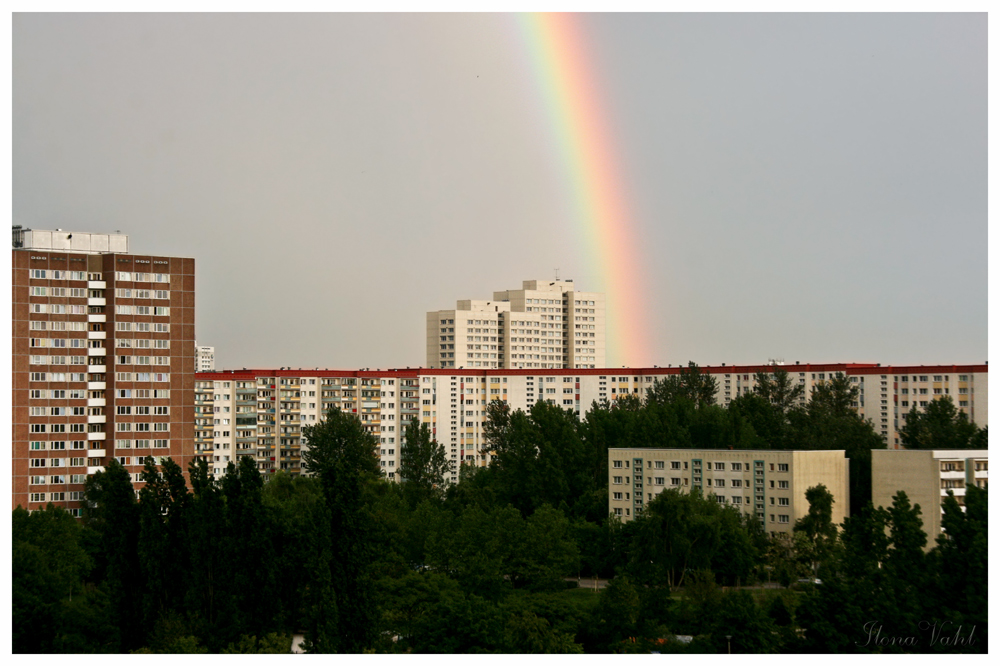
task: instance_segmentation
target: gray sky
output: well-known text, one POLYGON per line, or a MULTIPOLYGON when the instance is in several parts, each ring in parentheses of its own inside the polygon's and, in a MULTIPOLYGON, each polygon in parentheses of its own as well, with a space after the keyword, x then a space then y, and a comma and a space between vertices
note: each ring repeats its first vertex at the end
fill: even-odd
MULTIPOLYGON (((562 162, 552 149, 553 130, 517 20, 508 15, 162 15, 18 15, 13 18, 13 221, 30 227, 127 232, 134 251, 197 258, 197 340, 216 346, 218 367, 405 367, 425 363, 424 313, 559 272, 585 289, 601 290, 603 275, 584 257, 562 162)), ((644 256, 654 352, 648 363, 758 363, 777 356, 789 362, 980 363, 987 358, 987 26, 986 14, 740 15, 615 14, 585 16, 586 42, 644 256)))

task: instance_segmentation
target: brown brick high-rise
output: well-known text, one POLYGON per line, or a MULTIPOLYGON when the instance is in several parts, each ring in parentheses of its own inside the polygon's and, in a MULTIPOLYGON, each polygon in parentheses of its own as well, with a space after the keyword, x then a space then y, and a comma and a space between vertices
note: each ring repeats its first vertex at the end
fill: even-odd
POLYGON ((171 457, 186 470, 193 453, 195 260, 191 259, 128 254, 127 236, 14 228, 12 256, 13 314, 12 376, 13 394, 12 455, 12 507, 43 508, 48 501, 78 513, 86 476, 98 472, 113 456, 123 463, 137 482, 144 456, 171 457))

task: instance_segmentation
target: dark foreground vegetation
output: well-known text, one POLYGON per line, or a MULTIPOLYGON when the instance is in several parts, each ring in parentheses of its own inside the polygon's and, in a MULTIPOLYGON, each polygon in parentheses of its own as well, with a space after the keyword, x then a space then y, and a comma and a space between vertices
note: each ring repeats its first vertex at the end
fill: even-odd
MULTIPOLYGON (((85 515, 80 522, 56 506, 30 514, 19 508, 13 514, 13 652, 287 653, 294 633, 302 633, 309 652, 524 652, 985 652, 987 648, 987 491, 968 487, 964 511, 952 497, 945 501, 942 524, 947 533, 927 552, 920 511, 900 492, 890 508, 870 506, 870 450, 885 446, 871 427, 850 409, 857 392, 842 376, 816 390, 805 405, 782 371, 758 377, 759 392, 740 396, 725 408, 713 405, 714 380, 692 369, 655 386, 645 404, 630 396, 592 409, 584 419, 541 402, 527 414, 491 403, 486 433, 495 456, 489 468, 462 467, 459 483, 441 489, 451 463, 425 426, 409 425, 397 484, 382 479, 373 441, 355 417, 331 410, 325 422, 306 429, 308 479, 276 474, 265 483, 249 457, 214 480, 204 464, 191 466, 188 477, 169 459, 157 468, 149 458, 137 498, 127 472, 114 461, 87 481, 85 515), (840 530, 831 522, 833 497, 821 486, 809 490, 810 513, 797 524, 792 537, 768 536, 757 523, 701 494, 665 491, 628 525, 608 517, 607 449, 634 447, 845 449, 851 461, 853 511, 840 530), (612 579, 601 592, 577 588, 577 580, 612 579)), ((985 448, 986 433, 937 408, 911 421, 921 427, 903 435, 909 445, 931 448, 948 436, 949 447, 985 448)))

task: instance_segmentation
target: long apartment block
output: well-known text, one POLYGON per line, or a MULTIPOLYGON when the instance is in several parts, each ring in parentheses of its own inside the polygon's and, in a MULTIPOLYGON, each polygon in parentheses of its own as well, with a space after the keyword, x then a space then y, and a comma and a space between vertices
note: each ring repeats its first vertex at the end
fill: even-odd
POLYGON ((953 493, 959 504, 964 506, 967 488, 971 486, 985 489, 988 484, 988 450, 873 450, 872 455, 872 498, 874 506, 890 507, 895 494, 903 490, 912 504, 920 504, 922 512, 921 517, 928 537, 927 550, 934 546, 936 537, 941 531, 941 506, 949 492, 953 493))
MULTIPOLYGON (((628 394, 643 397, 656 380, 679 374, 680 367, 629 369, 407 369, 372 371, 281 369, 254 369, 198 373, 197 383, 195 448, 220 472, 239 455, 253 455, 261 471, 282 470, 301 471, 302 426, 317 423, 331 406, 358 415, 367 430, 378 438, 381 464, 388 478, 395 478, 404 426, 415 416, 428 426, 456 464, 488 465, 489 457, 483 433, 486 407, 493 398, 505 401, 513 409, 529 410, 539 399, 584 416, 594 402, 613 402, 628 394)), ((924 387, 929 400, 936 395, 968 396, 967 405, 960 406, 981 426, 986 425, 987 366, 909 366, 902 368, 860 364, 786 365, 793 380, 805 386, 805 393, 840 372, 859 385, 858 411, 871 420, 891 445, 898 447, 897 422, 900 398, 924 387)), ((753 390, 753 373, 771 369, 763 366, 714 366, 702 368, 719 381, 718 403, 726 404, 737 394, 753 390)))
POLYGON ((12 505, 34 510, 52 501, 79 516, 79 504, 86 477, 103 469, 112 456, 120 460, 138 482, 143 457, 171 457, 185 469, 193 454, 194 392, 194 259, 129 254, 127 235, 21 229, 14 227, 12 257, 13 309, 12 379, 13 393, 12 455, 12 505))
POLYGON ((834 522, 841 523, 849 513, 849 476, 848 461, 843 450, 799 451, 636 448, 617 448, 608 450, 609 511, 625 523, 635 519, 656 496, 668 489, 686 492, 696 488, 705 496, 754 516, 769 533, 791 532, 795 522, 808 513, 807 489, 822 484, 834 495, 834 522))
POLYGON ((522 289, 493 292, 493 300, 459 300, 455 309, 427 312, 427 367, 432 368, 495 368, 524 369, 599 368, 605 366, 605 298, 603 293, 577 291, 572 280, 530 280, 522 282, 522 289))

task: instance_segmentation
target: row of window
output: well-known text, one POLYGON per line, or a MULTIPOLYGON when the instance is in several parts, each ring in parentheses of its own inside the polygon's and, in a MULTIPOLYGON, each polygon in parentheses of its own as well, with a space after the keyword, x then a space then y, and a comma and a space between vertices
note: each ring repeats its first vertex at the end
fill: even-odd
POLYGON ((139 382, 170 382, 170 373, 133 372, 118 372, 116 375, 116 381, 139 382))
POLYGON ((170 389, 115 389, 116 398, 170 398, 170 389))
POLYGON ((81 416, 86 415, 86 407, 30 407, 30 414, 32 417, 51 416, 81 416))
POLYGON ((118 405, 115 412, 119 415, 169 415, 170 411, 170 406, 134 406, 118 405))
POLYGON ((145 332, 170 333, 170 324, 164 323, 136 322, 116 322, 116 331, 121 332, 145 332))
POLYGON ((149 348, 158 349, 170 349, 170 339, 155 339, 157 340, 147 339, 117 338, 114 346, 124 348, 136 348, 145 349, 149 348))
POLYGON ((34 286, 30 287, 29 294, 32 296, 40 296, 80 298, 88 298, 88 290, 84 288, 49 287, 41 286, 34 286))
POLYGON ((144 315, 169 316, 171 308, 167 307, 155 306, 116 305, 116 314, 121 315, 144 315))
MULTIPOLYGON (((29 446, 30 450, 34 451, 41 450, 67 450, 67 441, 30 441, 29 446)), ((81 450, 86 449, 86 442, 82 440, 78 440, 69 442, 69 449, 74 450, 81 450)))
POLYGON ((169 299, 171 293, 167 290, 159 290, 137 289, 119 288, 114 291, 117 298, 152 299, 169 299))
POLYGON ((86 423, 59 424, 34 423, 30 425, 30 433, 59 433, 74 432, 79 433, 86 432, 86 423), (67 425, 70 428, 67 430, 67 425))
POLYGON ((68 501, 79 501, 83 499, 83 491, 70 491, 72 492, 31 493, 29 497, 29 502, 44 502, 49 501, 53 502, 68 501))
POLYGON ((30 458, 30 467, 34 468, 45 467, 81 467, 86 466, 86 458, 82 457, 75 458, 30 458))
POLYGON ((116 422, 116 432, 168 432, 171 425, 167 422, 152 423, 144 422, 116 422))
POLYGON ((56 485, 69 483, 74 484, 83 484, 86 480, 86 474, 71 475, 35 476, 29 476, 29 485, 44 485, 49 484, 56 485))
POLYGON ((116 439, 114 441, 114 448, 128 449, 169 448, 169 439, 156 439, 152 440, 146 439, 116 439))
POLYGON ((30 322, 30 330, 48 331, 87 331, 87 323, 80 321, 40 321, 34 320, 30 322))
POLYGON ((170 365, 171 357, 163 355, 159 356, 128 356, 123 355, 115 357, 116 363, 120 365, 170 365))
POLYGON ((116 281, 145 282, 170 283, 170 274, 138 272, 116 272, 116 273, 116 281))
POLYGON ((87 356, 59 356, 31 355, 29 358, 29 365, 87 365, 87 356))
POLYGON ((87 305, 81 305, 45 304, 35 303, 29 304, 29 312, 35 314, 65 314, 80 315, 87 314, 87 305))
POLYGON ((81 271, 48 270, 46 269, 31 269, 29 274, 32 279, 74 280, 87 280, 87 272, 81 271))

